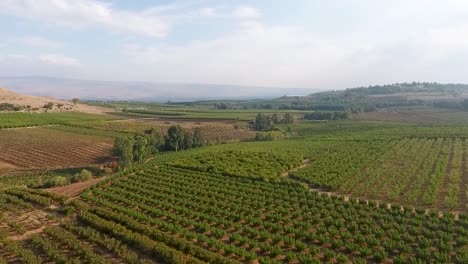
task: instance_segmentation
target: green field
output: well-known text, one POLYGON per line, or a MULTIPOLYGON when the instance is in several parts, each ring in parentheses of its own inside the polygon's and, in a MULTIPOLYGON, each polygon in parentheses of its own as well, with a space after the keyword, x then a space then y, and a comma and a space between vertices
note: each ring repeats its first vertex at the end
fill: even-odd
MULTIPOLYGON (((62 171, 5 175, 0 188, 0 263, 288 263, 468 263, 468 127, 462 124, 438 123, 425 124, 395 120, 388 122, 364 119, 321 122, 298 120, 294 123, 277 125, 277 133, 284 133, 284 139, 276 141, 252 141, 218 144, 182 151, 160 153, 143 163, 108 176, 72 199, 24 187, 30 181, 49 179, 62 171)), ((167 122, 194 125, 197 119, 236 119, 240 121, 217 124, 228 127, 242 124, 241 119, 250 119, 259 112, 251 110, 209 110, 194 106, 182 115, 163 119, 167 112, 179 113, 181 106, 173 106, 173 112, 166 108, 163 114, 151 113, 152 119, 130 119, 81 115, 45 115, 37 119, 22 116, 16 121, 12 115, 8 126, 57 125, 52 127, 1 131, 7 137, 31 136, 36 130, 46 143, 48 134, 54 138, 90 140, 93 147, 98 141, 140 132, 153 126, 168 126, 167 122), (179 118, 192 121, 174 121, 179 118)), ((49 155, 59 161, 67 154, 53 154, 49 155)), ((41 161, 46 162, 47 152, 41 152, 41 161)), ((72 185, 63 188, 76 188, 72 185)), ((274 113, 262 110, 266 114, 274 113)))

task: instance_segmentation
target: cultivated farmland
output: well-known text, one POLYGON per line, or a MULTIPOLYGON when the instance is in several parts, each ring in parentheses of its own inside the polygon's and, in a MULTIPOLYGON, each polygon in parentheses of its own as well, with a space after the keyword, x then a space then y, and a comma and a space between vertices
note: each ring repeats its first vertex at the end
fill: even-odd
POLYGON ((100 137, 89 136, 66 132, 59 131, 52 128, 26 128, 24 129, 18 129, 0 130, 0 170, 10 170, 66 168, 75 167, 91 166, 103 163, 109 155, 112 147, 113 139, 100 137))

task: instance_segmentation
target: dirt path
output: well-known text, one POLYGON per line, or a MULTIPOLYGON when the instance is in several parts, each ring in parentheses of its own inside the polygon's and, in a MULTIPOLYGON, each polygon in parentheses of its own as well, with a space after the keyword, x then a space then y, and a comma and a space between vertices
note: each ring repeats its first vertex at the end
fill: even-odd
POLYGON ((284 177, 288 177, 290 174, 291 173, 303 168, 307 166, 311 163, 311 160, 310 159, 306 159, 302 161, 301 165, 298 166, 282 173, 281 176, 284 177))
POLYGON ((43 232, 44 229, 48 227, 53 226, 59 225, 59 223, 56 223, 56 224, 44 226, 41 227, 33 230, 30 230, 20 235, 10 236, 9 235, 8 239, 18 241, 27 239, 30 235, 37 234, 43 232))
POLYGON ((99 177, 101 178, 96 178, 83 182, 76 183, 65 186, 46 189, 45 190, 45 191, 54 193, 66 196, 71 198, 75 198, 79 196, 80 195, 82 191, 91 186, 96 184, 105 179, 105 177, 99 177))

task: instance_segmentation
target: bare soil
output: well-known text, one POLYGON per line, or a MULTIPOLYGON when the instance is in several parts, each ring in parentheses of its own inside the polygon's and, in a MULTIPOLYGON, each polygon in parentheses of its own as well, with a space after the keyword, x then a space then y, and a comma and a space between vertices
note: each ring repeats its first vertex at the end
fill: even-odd
POLYGON ((7 171, 15 171, 37 169, 48 169, 71 168, 91 166, 97 166, 106 162, 111 154, 111 150, 113 145, 113 139, 109 138, 97 137, 56 130, 49 128, 36 128, 32 129, 0 130, 0 168, 0 172, 7 171))
POLYGON ((6 169, 4 170, 13 169, 17 168, 16 166, 7 162, 0 160, 0 170, 6 169))
POLYGON ((79 196, 85 189, 91 186, 96 184, 105 179, 105 177, 99 177, 101 178, 96 178, 83 182, 76 183, 65 186, 46 189, 45 191, 54 193, 66 196, 71 198, 75 198, 79 196))
POLYGON ((107 108, 88 105, 79 103, 75 105, 70 101, 56 99, 51 97, 39 96, 32 96, 19 94, 8 90, 4 88, 0 88, 0 103, 9 103, 22 106, 30 106, 32 110, 33 108, 37 108, 40 110, 34 110, 34 112, 44 112, 45 110, 43 106, 49 103, 53 103, 54 105, 52 109, 47 110, 49 112, 67 112, 71 111, 87 113, 94 114, 103 114, 114 111, 113 109, 107 108), (64 105, 59 108, 57 105, 64 105))

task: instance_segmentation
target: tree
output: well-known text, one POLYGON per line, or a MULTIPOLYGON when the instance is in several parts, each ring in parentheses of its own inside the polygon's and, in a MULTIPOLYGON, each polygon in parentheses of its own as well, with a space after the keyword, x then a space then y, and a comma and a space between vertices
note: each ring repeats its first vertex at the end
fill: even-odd
POLYGON ((78 174, 78 173, 72 178, 72 182, 80 182, 89 180, 93 178, 93 174, 88 170, 84 169, 78 174))
POLYGON ((182 144, 180 149, 189 149, 193 147, 193 134, 189 131, 184 129, 183 132, 183 137, 182 144))
POLYGON ((133 150, 133 161, 138 163, 142 163, 146 158, 148 153, 149 148, 148 145, 148 141, 146 137, 142 135, 136 135, 134 139, 133 150))
POLYGON ((162 135, 156 130, 154 128, 150 128, 152 129, 145 130, 145 135, 148 141, 148 148, 149 154, 155 154, 162 150, 162 148, 164 145, 164 139, 162 135))
POLYGON ((72 101, 74 105, 75 105, 80 102, 80 99, 78 98, 73 98, 72 101))
POLYGON ((46 187, 63 186, 68 184, 69 182, 67 178, 63 176, 57 176, 53 178, 48 180, 45 184, 46 187))
POLYGON ((198 127, 194 129, 193 138, 193 147, 200 147, 204 145, 204 141, 201 129, 198 127))
POLYGON ((48 109, 52 109, 54 105, 54 103, 52 102, 50 102, 46 104, 43 106, 43 108, 48 109))
POLYGON ((272 120, 274 124, 280 124, 282 122, 282 118, 279 114, 275 113, 272 115, 272 120))
POLYGON ((119 137, 115 139, 113 150, 113 154, 119 158, 119 165, 122 167, 126 167, 132 165, 133 159, 133 152, 135 140, 131 137, 119 137))
POLYGON ((181 126, 177 125, 178 126, 172 126, 168 129, 166 138, 165 139, 165 144, 167 149, 170 150, 178 151, 181 147, 183 144, 184 134, 183 129, 181 126))
POLYGON ((285 124, 289 124, 294 123, 294 116, 290 113, 286 113, 284 119, 285 124))
POLYGON ((273 129, 273 122, 271 118, 261 113, 258 113, 254 121, 253 122, 253 126, 254 130, 259 131, 268 131, 273 129))

